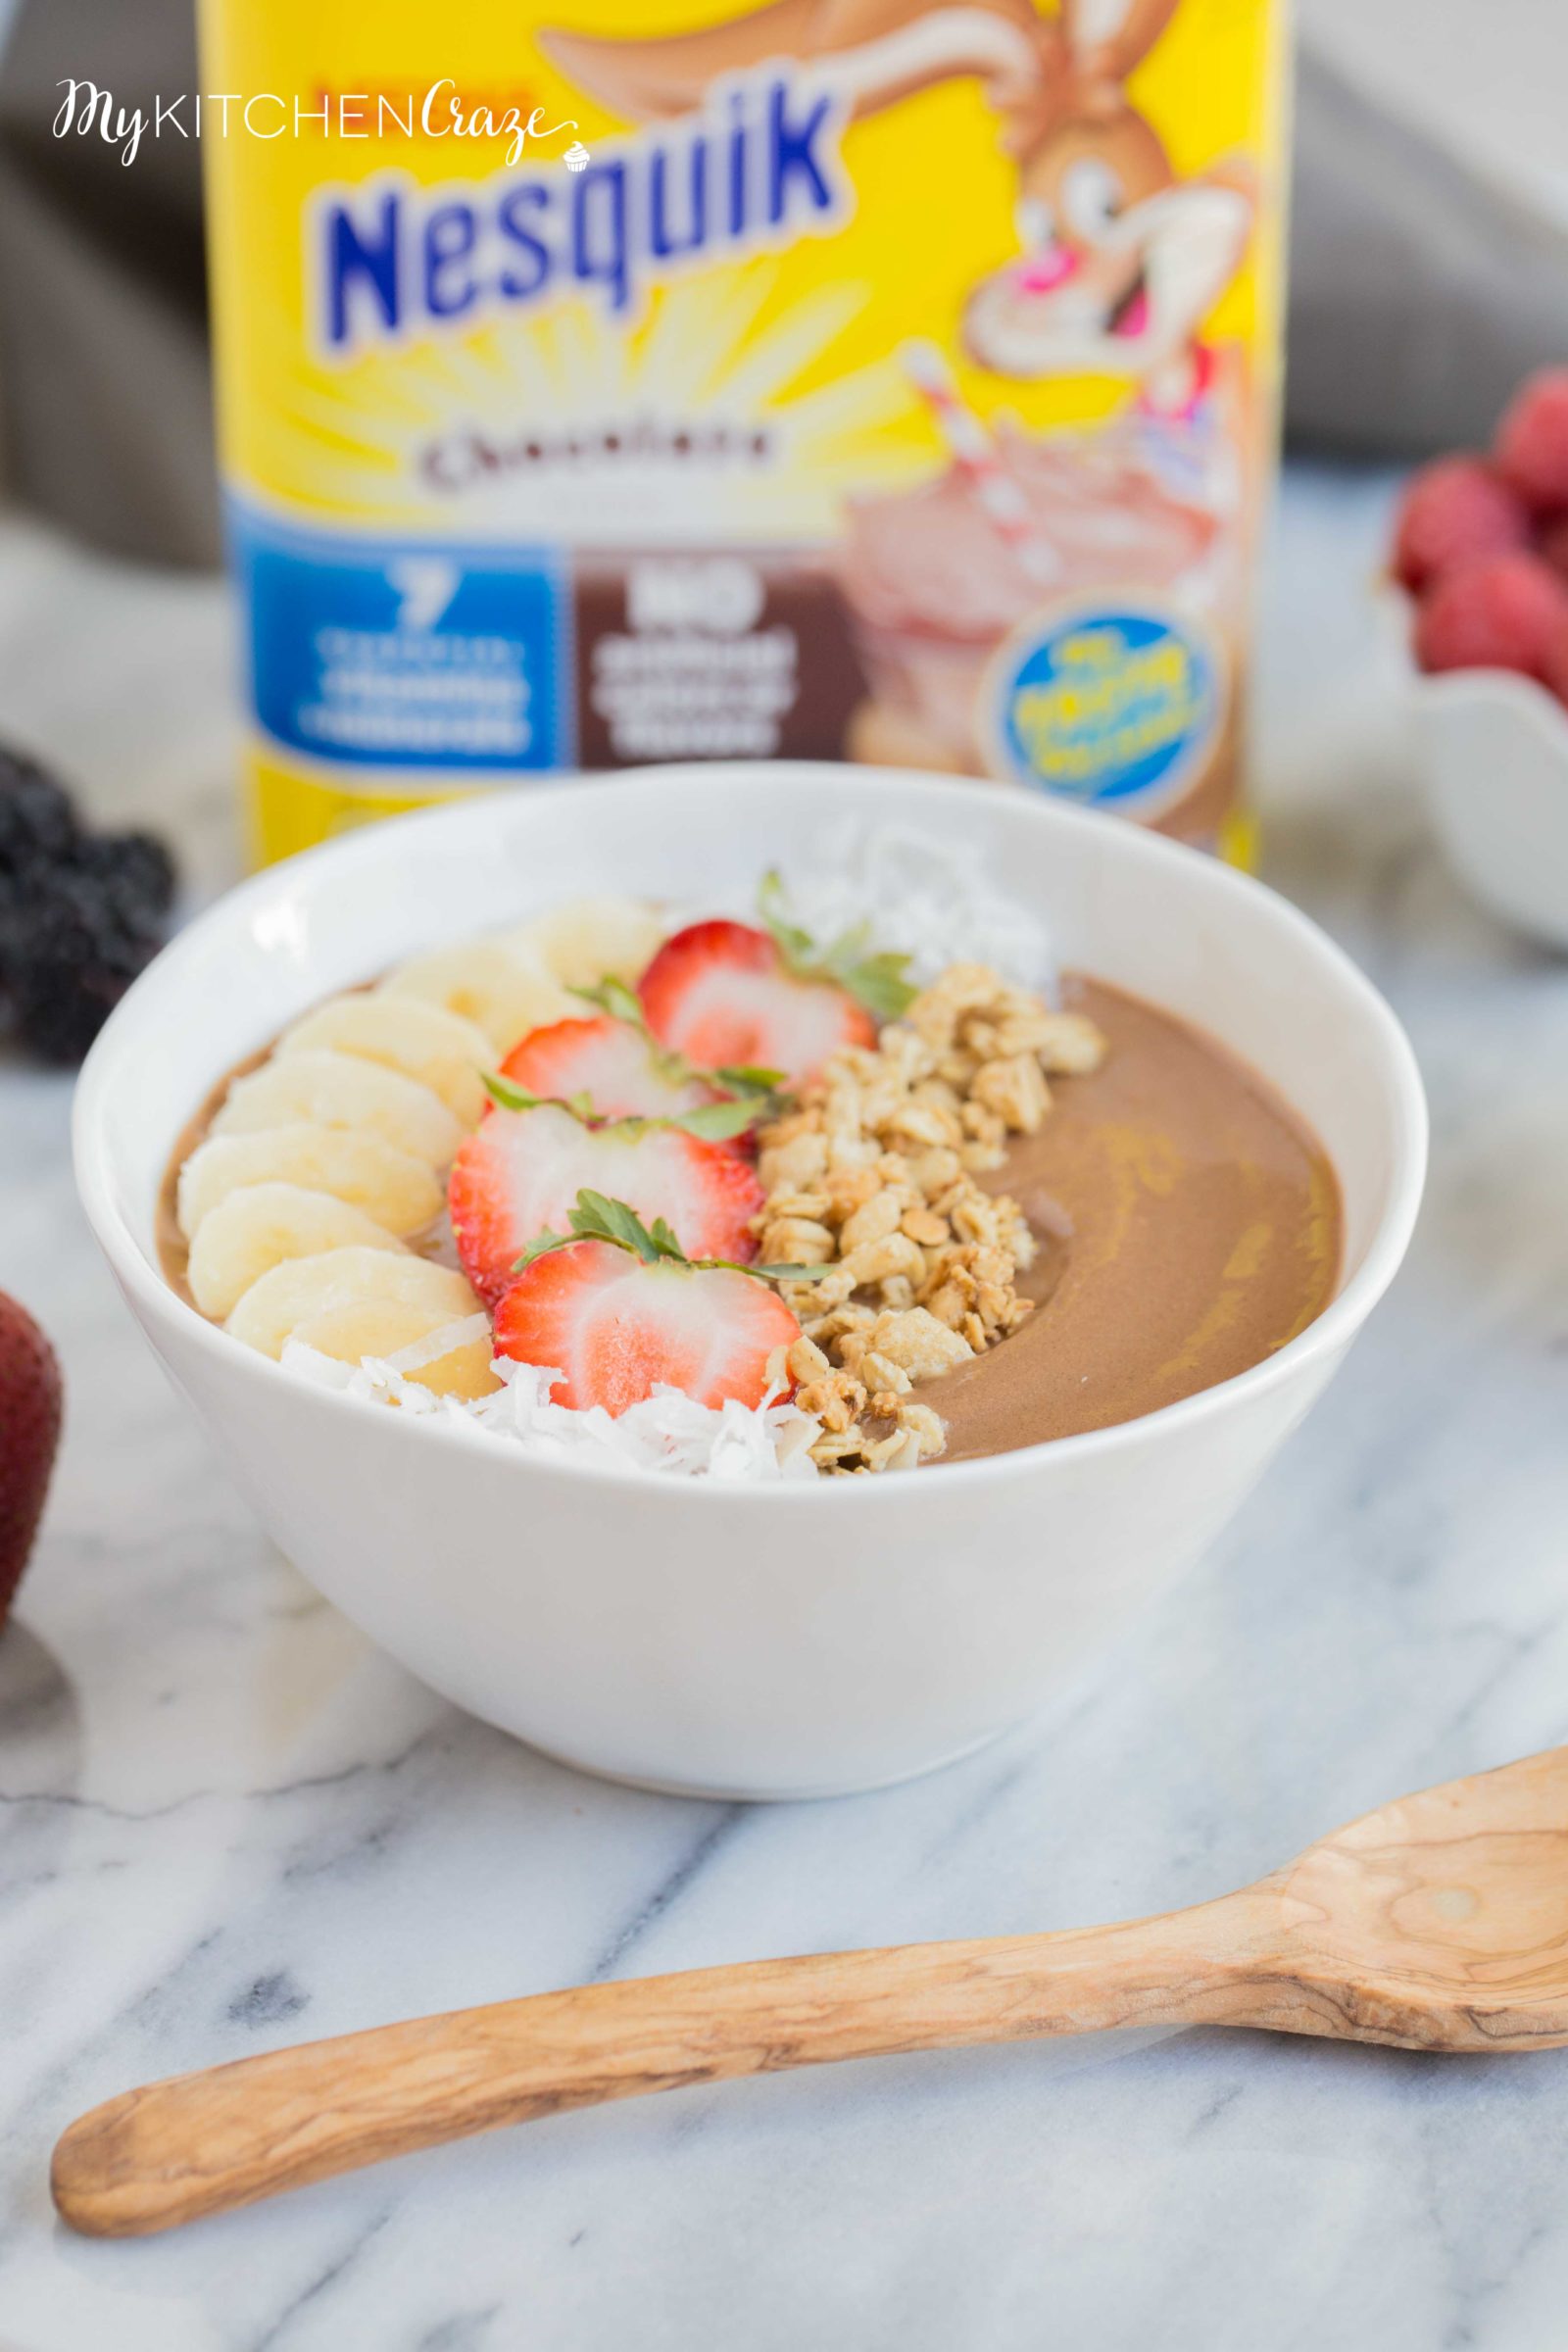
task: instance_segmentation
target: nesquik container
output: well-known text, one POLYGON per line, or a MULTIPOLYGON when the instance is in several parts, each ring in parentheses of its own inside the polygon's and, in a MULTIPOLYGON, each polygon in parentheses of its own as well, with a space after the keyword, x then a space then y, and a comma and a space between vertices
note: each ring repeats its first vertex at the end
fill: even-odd
POLYGON ((1243 856, 1237 769, 1253 538, 1273 461, 1285 30, 1273 0, 777 0, 759 10, 709 0, 482 0, 443 14, 416 0, 202 0, 204 87, 238 94, 205 121, 222 461, 251 675, 247 797, 256 855, 266 858, 419 802, 562 769, 705 757, 841 756, 966 772, 1090 802, 1243 856))

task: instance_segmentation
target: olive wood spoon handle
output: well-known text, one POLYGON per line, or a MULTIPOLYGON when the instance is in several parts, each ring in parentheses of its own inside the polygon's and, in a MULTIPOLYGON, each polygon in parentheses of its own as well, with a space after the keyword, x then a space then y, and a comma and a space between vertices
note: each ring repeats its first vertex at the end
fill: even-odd
POLYGON ((549 1993, 318 2042, 155 2083, 113 2099, 73 2124, 56 2147, 52 2182, 61 2215, 80 2231, 109 2235, 151 2232, 386 2158, 567 2108, 706 2081, 844 2059, 1140 2025, 1222 2023, 1427 2049, 1517 2052, 1568 2043, 1568 1746, 1397 1799, 1316 1841, 1291 1864, 1236 1893, 1178 1913, 1082 1931, 792 1958, 549 1993))
POLYGON ((404 2153, 570 2108, 708 2081, 837 2060, 1144 2024, 1199 2022, 1298 2023, 1256 1948, 1266 1884, 1215 1902, 1147 1921, 1053 1934, 791 1958, 579 1987, 387 2026, 163 2081, 116 2097, 74 2123, 56 2146, 51 2183, 60 2214, 76 2230, 99 2236, 149 2233, 404 2153))

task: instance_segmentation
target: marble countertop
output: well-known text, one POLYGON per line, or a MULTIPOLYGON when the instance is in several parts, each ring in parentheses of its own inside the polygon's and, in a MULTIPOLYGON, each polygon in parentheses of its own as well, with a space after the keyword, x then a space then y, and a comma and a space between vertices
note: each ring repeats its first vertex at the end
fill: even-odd
MULTIPOLYGON (((1273 549, 1259 686, 1268 871, 1368 967, 1411 1027, 1436 1115, 1432 1191, 1409 1264, 1339 1381, 1214 1554, 1119 1647, 1006 1742, 928 1781, 856 1801, 760 1809, 658 1799, 582 1780, 453 1712, 376 1651, 272 1551, 141 1344, 91 1247, 68 1181, 68 1082, 0 1063, 0 1271, 56 1336, 70 1380, 69 1434, 44 1536, 0 1656, 0 2352, 1042 2352, 1534 2351, 1560 2344, 1568 2275, 1568 2054, 1446 2060, 1208 2031, 1134 2034, 823 2070, 586 2112, 412 2160, 155 2241, 89 2244, 55 2224, 45 2188, 49 2145, 74 2113, 135 2081, 388 2019, 576 1982, 775 1953, 1090 1922, 1192 1901, 1251 1878, 1329 1826, 1396 1792, 1561 1740, 1568 1666, 1568 968, 1516 944, 1462 903, 1425 840, 1367 600, 1390 484, 1293 469, 1273 549)), ((0 533, 0 732, 29 738, 76 773, 100 814, 158 819, 179 832, 198 892, 229 871, 227 616, 216 586, 117 571, 13 525, 0 533)))

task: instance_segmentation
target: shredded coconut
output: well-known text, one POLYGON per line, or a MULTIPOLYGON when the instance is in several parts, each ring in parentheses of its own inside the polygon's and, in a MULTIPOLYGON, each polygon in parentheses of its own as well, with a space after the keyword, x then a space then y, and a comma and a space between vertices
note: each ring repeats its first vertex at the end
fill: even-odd
POLYGON ((702 1476, 748 1483, 811 1479, 819 1474, 808 1449, 820 1434, 821 1424, 772 1393, 755 1409, 731 1400, 716 1408, 703 1405, 673 1387, 662 1386, 615 1419, 601 1407, 573 1410, 549 1400, 561 1372, 496 1357, 493 1368, 504 1387, 484 1398, 468 1401, 438 1396, 409 1377, 398 1359, 365 1358, 357 1367, 334 1359, 299 1341, 289 1341, 280 1359, 285 1369, 318 1384, 373 1403, 398 1407, 417 1417, 434 1418, 481 1437, 516 1444, 533 1460, 578 1460, 617 1475, 702 1476))
POLYGON ((868 924, 877 948, 908 954, 911 979, 928 986, 954 963, 985 963, 1006 980, 1056 999, 1056 969, 1048 931, 1036 913, 997 890, 978 847, 932 839, 911 829, 845 819, 827 832, 809 870, 784 867, 792 915, 818 940, 831 940, 859 924, 868 924))

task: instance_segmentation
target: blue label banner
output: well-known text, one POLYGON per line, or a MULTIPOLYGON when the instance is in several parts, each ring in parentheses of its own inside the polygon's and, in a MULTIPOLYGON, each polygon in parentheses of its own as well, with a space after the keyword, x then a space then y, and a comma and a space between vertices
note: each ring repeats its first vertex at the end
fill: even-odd
POLYGON ((570 703, 562 691, 570 654, 569 591, 558 560, 547 550, 480 548, 332 536, 280 526, 235 506, 228 517, 233 564, 249 612, 252 698, 260 724, 279 743, 327 761, 401 768, 540 770, 571 765, 574 755, 570 703))

